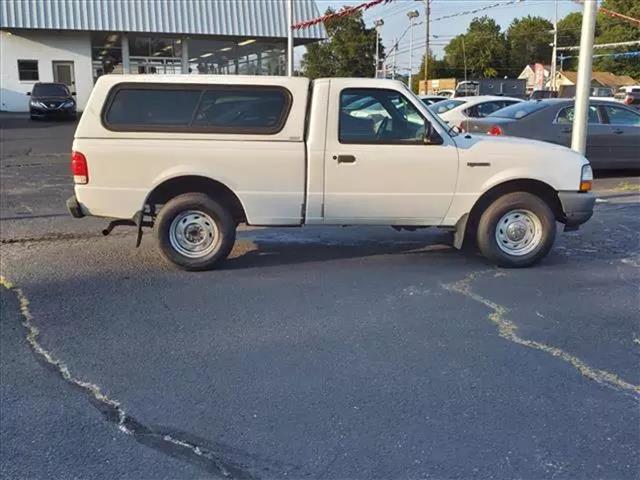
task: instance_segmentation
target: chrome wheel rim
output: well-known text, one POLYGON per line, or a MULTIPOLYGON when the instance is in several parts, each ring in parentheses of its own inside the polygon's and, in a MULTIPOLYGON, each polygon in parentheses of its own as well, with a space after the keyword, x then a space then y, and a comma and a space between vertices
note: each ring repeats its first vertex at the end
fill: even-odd
POLYGON ((533 212, 526 210, 518 209, 507 212, 499 221, 496 226, 495 236, 498 247, 504 252, 510 255, 517 256, 523 256, 533 251, 540 245, 543 235, 541 220, 533 212))
POLYGON ((193 210, 189 210, 180 213, 175 217, 170 226, 169 235, 171 245, 176 251, 185 256, 191 258, 200 258, 208 255, 215 249, 218 243, 219 235, 219 231, 217 225, 209 215, 201 211, 193 210))

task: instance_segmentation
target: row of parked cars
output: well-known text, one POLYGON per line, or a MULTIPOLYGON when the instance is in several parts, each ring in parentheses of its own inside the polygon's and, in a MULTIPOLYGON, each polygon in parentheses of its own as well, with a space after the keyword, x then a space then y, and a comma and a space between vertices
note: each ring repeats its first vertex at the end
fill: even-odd
MULTIPOLYGON (((463 132, 521 137, 544 141, 566 146, 570 146, 574 113, 574 99, 562 99, 524 100, 518 98, 495 96, 477 96, 449 98, 437 98, 432 96, 421 98, 431 111, 435 113, 451 127, 463 132)), ((633 169, 640 168, 640 110, 635 109, 632 105, 620 101, 591 98, 588 119, 587 150, 586 155, 594 169, 633 169)))

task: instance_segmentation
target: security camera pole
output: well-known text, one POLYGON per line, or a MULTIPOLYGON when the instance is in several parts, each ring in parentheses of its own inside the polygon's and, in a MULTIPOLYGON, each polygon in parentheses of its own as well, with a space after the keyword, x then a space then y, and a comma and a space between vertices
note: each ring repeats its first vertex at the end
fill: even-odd
POLYGON ((597 9, 597 0, 583 0, 584 7, 579 55, 579 61, 576 90, 574 112, 571 148, 584 156, 586 149, 587 124, 591 83, 592 67, 592 60, 595 28, 597 9))

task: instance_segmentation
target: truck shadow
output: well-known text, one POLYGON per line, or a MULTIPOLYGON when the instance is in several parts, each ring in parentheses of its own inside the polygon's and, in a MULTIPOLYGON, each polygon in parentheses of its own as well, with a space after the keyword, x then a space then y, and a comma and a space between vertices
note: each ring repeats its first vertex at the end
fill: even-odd
POLYGON ((414 240, 400 239, 396 240, 386 239, 365 239, 358 241, 337 239, 333 240, 307 239, 301 237, 293 241, 265 239, 240 239, 231 254, 221 267, 226 270, 232 270, 258 267, 281 266, 324 261, 353 259, 389 255, 420 255, 429 254, 430 257, 457 254, 470 257, 475 257, 477 262, 482 262, 482 258, 472 252, 456 250, 451 244, 449 235, 445 233, 430 234, 427 239, 418 237, 414 240))

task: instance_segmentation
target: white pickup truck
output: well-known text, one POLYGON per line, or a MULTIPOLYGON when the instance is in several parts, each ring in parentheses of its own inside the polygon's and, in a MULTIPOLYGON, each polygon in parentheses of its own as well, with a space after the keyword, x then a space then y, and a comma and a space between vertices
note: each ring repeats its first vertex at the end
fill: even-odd
POLYGON ((591 192, 592 171, 586 158, 564 147, 525 139, 458 134, 440 121, 399 81, 356 78, 310 79, 279 77, 188 75, 183 76, 106 75, 98 79, 75 134, 71 161, 76 193, 66 204, 73 217, 94 216, 113 218, 105 234, 117 225, 132 225, 138 228, 138 246, 144 227, 153 227, 163 254, 180 267, 191 270, 209 269, 230 254, 239 223, 260 226, 344 225, 389 225, 397 228, 438 227, 454 230, 454 245, 459 249, 465 240, 474 240, 485 257, 502 266, 529 266, 547 254, 554 242, 557 221, 573 230, 591 217, 595 200, 591 192))

